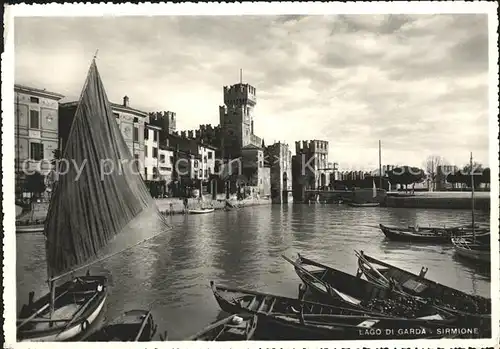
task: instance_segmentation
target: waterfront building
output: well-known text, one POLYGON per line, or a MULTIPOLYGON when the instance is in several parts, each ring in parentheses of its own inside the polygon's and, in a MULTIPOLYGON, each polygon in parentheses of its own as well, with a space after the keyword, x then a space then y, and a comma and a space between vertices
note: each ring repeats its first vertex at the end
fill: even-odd
MULTIPOLYGON (((149 116, 146 112, 136 109, 130 107, 129 97, 124 96, 122 104, 110 103, 113 114, 118 124, 124 139, 134 157, 141 165, 138 170, 143 177, 145 176, 145 168, 143 164, 145 164, 145 151, 144 134, 145 126, 149 121, 149 116)), ((59 135, 63 148, 66 143, 78 103, 77 101, 59 104, 59 135)))
POLYGON ((262 147, 262 139, 254 134, 254 109, 256 105, 256 88, 248 84, 244 84, 241 82, 231 86, 223 86, 224 105, 219 107, 220 126, 222 133, 222 156, 227 159, 232 159, 240 157, 242 148, 251 145, 258 147, 262 147))
POLYGON ((216 152, 217 148, 200 142, 198 145, 198 152, 200 156, 201 162, 201 167, 199 171, 199 177, 202 181, 206 181, 210 179, 210 178, 215 172, 216 156, 216 152))
POLYGON ((316 189, 325 187, 329 185, 329 174, 334 169, 327 167, 329 166, 328 157, 328 141, 318 140, 312 140, 308 141, 296 141, 296 155, 301 159, 301 170, 297 175, 306 177, 305 184, 311 189, 316 189))
POLYGON ((58 101, 65 97, 59 93, 51 92, 46 90, 16 84, 14 85, 15 109, 15 150, 16 195, 22 195, 22 188, 26 174, 34 171, 38 171, 44 175, 48 174, 52 168, 51 162, 54 158, 54 151, 59 148, 58 127, 59 114, 58 109, 58 101))
POLYGON ((161 181, 162 179, 160 173, 159 167, 160 159, 160 154, 159 139, 161 128, 157 126, 150 124, 146 123, 144 130, 144 164, 143 162, 144 172, 143 179, 146 181, 154 180, 155 181, 161 181))
POLYGON ((242 175, 240 178, 244 181, 244 185, 251 188, 255 192, 256 192, 261 196, 269 196, 271 191, 270 184, 270 168, 264 166, 264 149, 253 144, 249 144, 241 149, 241 159, 242 175))
POLYGON ((288 202, 288 194, 292 189, 292 156, 287 143, 278 142, 265 147, 265 158, 267 159, 270 169, 271 197, 274 203, 288 202))

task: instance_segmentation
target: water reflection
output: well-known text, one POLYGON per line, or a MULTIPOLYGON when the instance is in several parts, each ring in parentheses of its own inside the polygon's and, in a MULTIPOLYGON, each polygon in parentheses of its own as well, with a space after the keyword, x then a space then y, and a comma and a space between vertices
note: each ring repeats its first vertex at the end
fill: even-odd
MULTIPOLYGON (((388 241, 377 227, 379 223, 394 225, 455 225, 469 223, 470 212, 453 210, 424 210, 377 208, 362 209, 339 205, 275 205, 271 207, 255 207, 203 215, 175 216, 169 218, 172 227, 148 242, 92 268, 92 272, 106 272, 111 278, 111 292, 107 302, 106 317, 111 318, 130 308, 151 308, 160 330, 167 329, 172 340, 181 339, 193 334, 222 315, 209 287, 210 280, 233 286, 256 287, 264 291, 295 297, 299 280, 292 266, 281 258, 281 253, 294 258, 298 252, 344 271, 355 273, 357 269, 357 259, 352 250, 363 250, 369 255, 417 273, 423 265, 429 268, 428 277, 465 291, 489 296, 489 273, 455 258, 452 246, 412 244, 388 241)), ((18 306, 26 301, 27 293, 33 289, 39 294, 47 289, 44 283, 46 276, 44 260, 44 244, 43 235, 17 235, 18 262, 17 267, 18 306)), ((478 214, 477 219, 487 222, 490 218, 485 214, 478 214)))

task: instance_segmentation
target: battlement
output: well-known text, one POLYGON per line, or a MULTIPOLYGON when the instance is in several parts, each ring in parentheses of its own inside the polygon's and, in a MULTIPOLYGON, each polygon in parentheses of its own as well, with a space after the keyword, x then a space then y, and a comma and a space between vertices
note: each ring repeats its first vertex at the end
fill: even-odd
POLYGON ((256 103, 256 88, 248 84, 244 84, 240 83, 234 85, 228 86, 224 86, 223 89, 224 100, 224 104, 228 106, 248 104, 254 106, 256 103))
POLYGON ((171 111, 159 111, 157 112, 150 112, 149 115, 150 120, 150 124, 160 127, 169 133, 173 133, 176 129, 176 113, 171 111))
POLYGON ((296 150, 296 154, 307 153, 321 153, 328 154, 329 141, 317 140, 305 140, 303 141, 297 141, 295 142, 296 150))

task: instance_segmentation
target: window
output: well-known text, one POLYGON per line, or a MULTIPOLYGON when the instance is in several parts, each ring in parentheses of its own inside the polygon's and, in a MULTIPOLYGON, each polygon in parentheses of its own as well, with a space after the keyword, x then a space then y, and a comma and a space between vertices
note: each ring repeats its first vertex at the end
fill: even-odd
POLYGON ((149 130, 150 129, 146 128, 144 130, 144 138, 145 140, 149 139, 149 130))
POLYGON ((204 172, 204 176, 207 177, 208 177, 208 172, 205 168, 204 172))
POLYGON ((139 140, 139 136, 138 138, 139 131, 138 127, 134 127, 133 136, 133 140, 134 142, 138 142, 139 140))
POLYGON ((145 146, 144 149, 145 157, 148 157, 148 146, 145 146))
POLYGON ((213 158, 213 154, 210 150, 210 152, 208 152, 208 159, 212 159, 213 158))
POLYGON ((134 117, 133 121, 134 123, 138 123, 138 118, 136 117, 134 117))
POLYGON ((30 158, 37 161, 43 159, 43 144, 41 143, 31 143, 30 146, 30 158))
POLYGON ((261 161, 259 161, 259 168, 262 168, 263 166, 263 162, 261 161))
POLYGON ((157 177, 158 175, 158 171, 157 167, 153 167, 153 177, 157 177))
POLYGON ((207 163, 207 156, 204 156, 204 160, 203 158, 204 163, 207 163))
POLYGON ((198 162, 196 159, 194 162, 194 167, 197 168, 198 166, 198 162))
POLYGON ((199 172, 199 176, 200 178, 203 177, 203 170, 200 169, 199 172))
POLYGON ((158 148, 154 147, 153 146, 152 156, 153 158, 157 158, 158 156, 158 148))
POLYGON ((119 113, 114 113, 112 114, 116 117, 114 118, 119 118, 120 117, 119 113))
POLYGON ((153 141, 156 142, 157 142, 158 138, 158 131, 153 131, 153 141))
POLYGON ((165 162, 165 155, 164 154, 160 154, 160 162, 165 162))
POLYGON ((170 163, 173 164, 174 162, 174 157, 172 156, 170 156, 170 163))
POLYGON ((144 179, 147 180, 148 178, 148 174, 147 167, 145 167, 144 170, 144 179))
POLYGON ((35 110, 30 110, 30 128, 37 129, 39 129, 39 111, 35 110))
POLYGON ((30 97, 30 102, 33 103, 39 104, 39 98, 35 97, 30 97))
POLYGON ((137 160, 139 160, 139 154, 134 154, 134 158, 137 160))

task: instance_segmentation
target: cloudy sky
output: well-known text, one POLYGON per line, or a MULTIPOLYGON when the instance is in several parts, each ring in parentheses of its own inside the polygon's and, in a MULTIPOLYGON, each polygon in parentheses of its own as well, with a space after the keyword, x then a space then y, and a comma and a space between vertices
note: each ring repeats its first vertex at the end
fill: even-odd
POLYGON ((488 32, 486 15, 341 15, 333 16, 254 16, 59 18, 15 18, 15 82, 64 94, 66 102, 78 97, 94 52, 99 48, 98 66, 110 100, 119 103, 124 95, 129 95, 131 106, 145 111, 168 110, 177 112, 179 130, 192 129, 203 123, 219 124, 218 106, 222 104, 222 86, 239 82, 239 69, 243 68, 243 81, 256 87, 258 102, 255 112, 255 133, 265 139, 266 145, 281 139, 294 148, 295 140, 318 139, 330 141, 330 161, 338 162, 341 168, 371 169, 378 166, 378 139, 382 140, 383 164, 407 164, 421 167, 426 157, 433 154, 445 157, 451 163, 461 165, 468 161, 470 150, 478 162, 488 163, 488 32))

